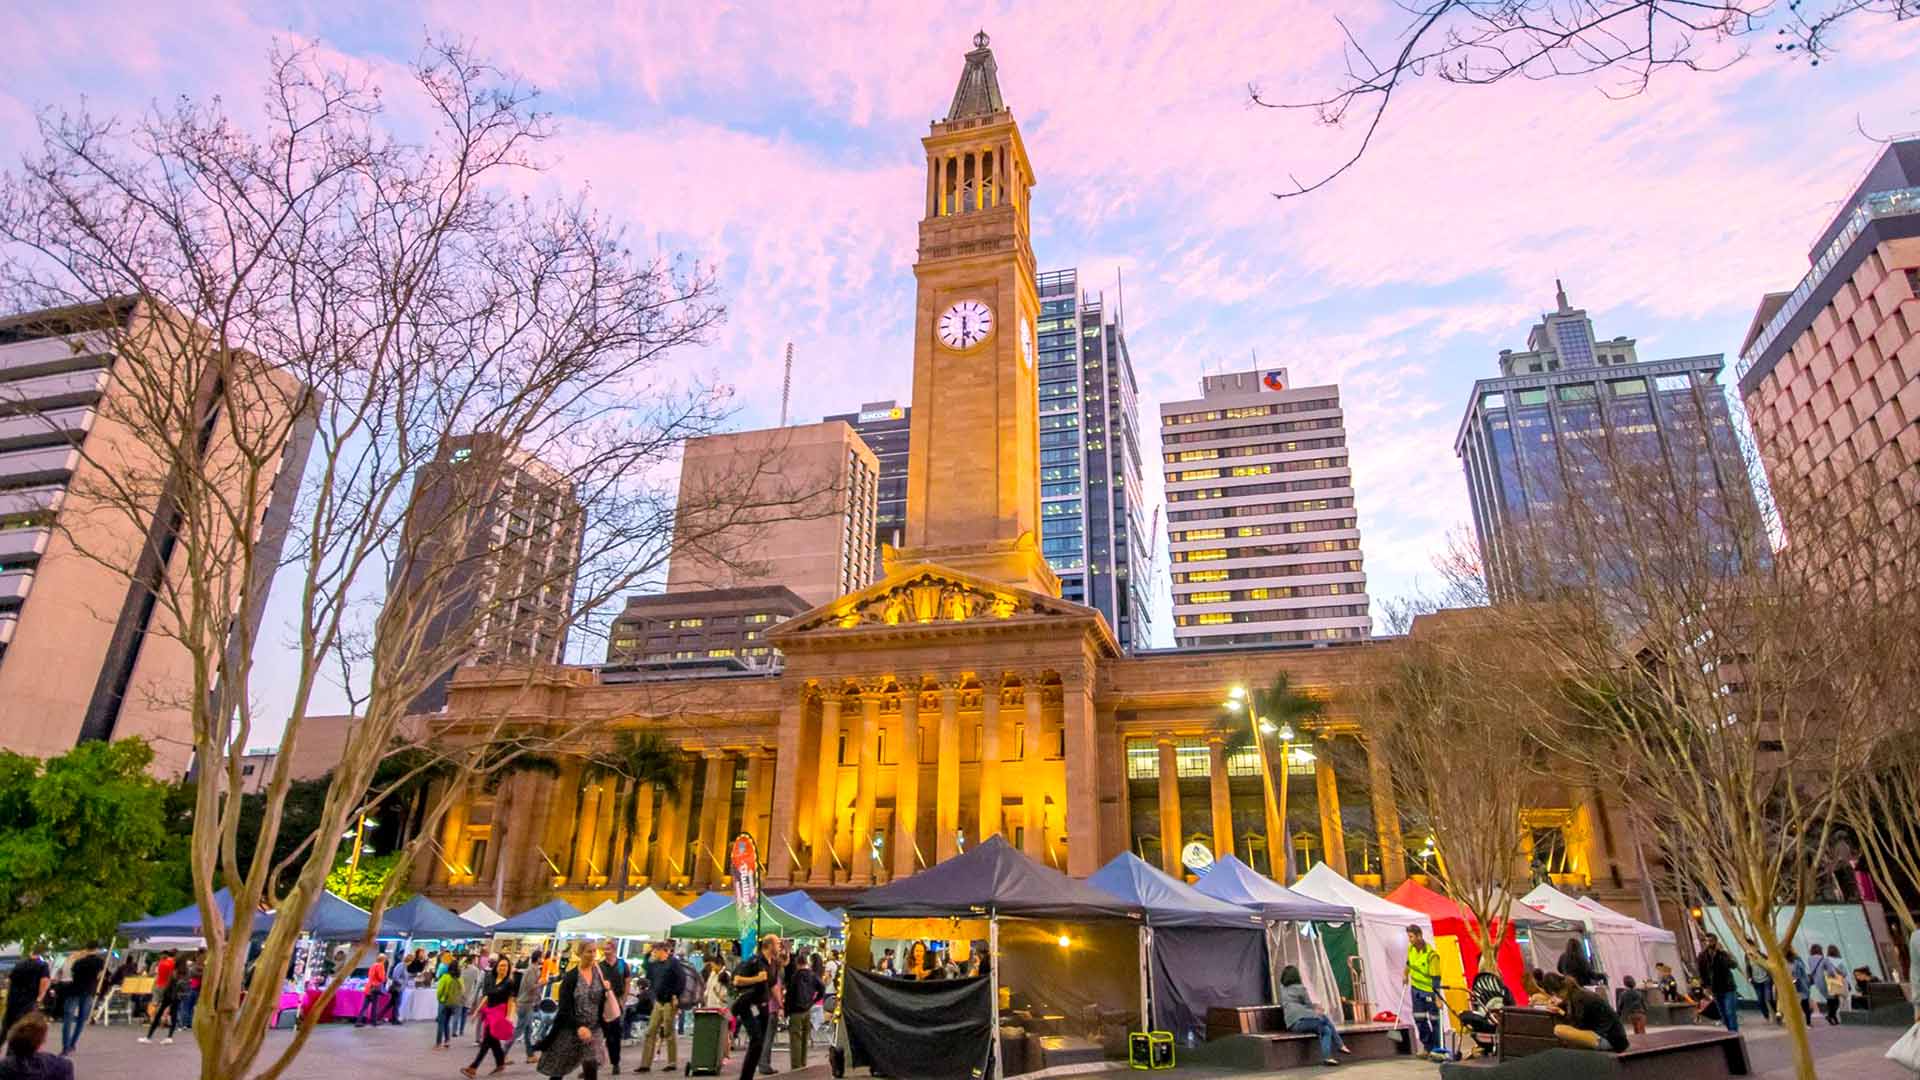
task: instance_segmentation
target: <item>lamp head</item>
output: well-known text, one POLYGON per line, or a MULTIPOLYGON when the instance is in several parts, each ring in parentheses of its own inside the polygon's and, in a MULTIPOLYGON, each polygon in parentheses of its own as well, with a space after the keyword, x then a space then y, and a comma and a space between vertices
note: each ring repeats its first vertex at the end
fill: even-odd
POLYGON ((1271 721, 1262 718, 1258 723, 1260 731, 1267 734, 1272 734, 1277 730, 1271 721))
POLYGON ((1290 723, 1283 723, 1279 730, 1279 736, 1282 741, 1289 742, 1294 741, 1297 734, 1290 723))

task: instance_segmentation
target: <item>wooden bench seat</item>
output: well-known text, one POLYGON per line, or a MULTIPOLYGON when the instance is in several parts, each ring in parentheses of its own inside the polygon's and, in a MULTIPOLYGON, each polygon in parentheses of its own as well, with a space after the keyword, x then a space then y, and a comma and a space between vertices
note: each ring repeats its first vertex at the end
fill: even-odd
POLYGON ((1503 1015, 1499 1057, 1444 1065, 1441 1077, 1456 1080, 1672 1080, 1676 1077, 1707 1080, 1750 1075, 1751 1068, 1743 1038, 1737 1033, 1709 1027, 1677 1027, 1630 1037, 1630 1048, 1622 1052, 1584 1050, 1562 1046, 1550 1031, 1559 1016, 1545 1009, 1506 1009, 1503 1015))
MULTIPOLYGON (((1181 1062, 1262 1071, 1293 1068, 1317 1064, 1322 1060, 1317 1034, 1283 1031, 1258 1031, 1226 1034, 1180 1052, 1181 1062)), ((1336 1026, 1352 1053, 1342 1060, 1379 1060, 1411 1053, 1412 1034, 1410 1029, 1401 1025, 1369 1023, 1336 1026)), ((1216 1030, 1211 1022, 1208 1030, 1216 1030)))

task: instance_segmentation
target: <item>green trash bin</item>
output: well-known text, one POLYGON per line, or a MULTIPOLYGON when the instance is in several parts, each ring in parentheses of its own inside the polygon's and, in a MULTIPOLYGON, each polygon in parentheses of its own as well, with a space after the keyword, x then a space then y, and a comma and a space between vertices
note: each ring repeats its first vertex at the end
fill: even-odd
POLYGON ((691 1046, 684 1074, 692 1076, 716 1076, 721 1073, 724 1050, 727 1042, 728 1024, 727 1010, 717 1008, 699 1008, 694 1011, 691 1046))

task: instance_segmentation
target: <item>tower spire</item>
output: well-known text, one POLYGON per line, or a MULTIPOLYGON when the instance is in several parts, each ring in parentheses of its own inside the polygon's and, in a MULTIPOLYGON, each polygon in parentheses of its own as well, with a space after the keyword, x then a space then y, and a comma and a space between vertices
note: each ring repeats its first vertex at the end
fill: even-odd
POLYGON ((997 79, 997 68, 990 47, 990 38, 982 28, 973 38, 974 48, 966 54, 964 67, 945 121, 951 122, 956 120, 990 115, 1005 109, 997 79))
POLYGON ((1556 291, 1557 311, 1563 313, 1571 310, 1569 305, 1568 298, 1560 279, 1556 278, 1556 291))

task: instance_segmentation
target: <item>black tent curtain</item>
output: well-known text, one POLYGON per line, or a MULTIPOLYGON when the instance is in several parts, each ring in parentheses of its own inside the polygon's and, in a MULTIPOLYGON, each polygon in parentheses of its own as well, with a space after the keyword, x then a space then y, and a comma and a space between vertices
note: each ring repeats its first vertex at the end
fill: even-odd
POLYGON ((1142 1019, 1139 925, 1120 921, 1082 922, 1055 920, 1000 919, 998 926, 997 980, 1007 1003, 1004 1022, 1034 1036, 1061 1035, 1086 1039, 1100 1045, 1109 1057, 1124 1057, 1128 1032, 1139 1029, 1142 1019))
POLYGON ((844 974, 842 1010, 851 1066, 872 1068, 878 1074, 895 1077, 924 1077, 932 1080, 971 1080, 981 1075, 992 1048, 994 1010, 988 977, 917 982, 881 977, 848 966, 844 974))
POLYGON ((1268 998, 1269 973, 1265 934, 1259 929, 1193 928, 1157 928, 1151 931, 1151 1010, 1154 1029, 1172 1032, 1179 1041, 1191 1045, 1204 1037, 1206 1010, 1211 1007, 1234 1007, 1263 1004, 1268 998))

